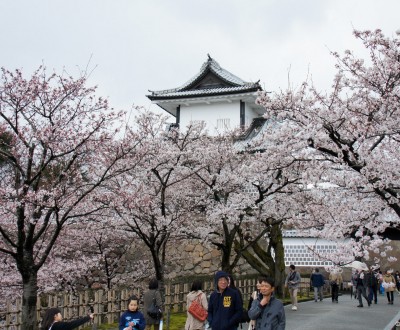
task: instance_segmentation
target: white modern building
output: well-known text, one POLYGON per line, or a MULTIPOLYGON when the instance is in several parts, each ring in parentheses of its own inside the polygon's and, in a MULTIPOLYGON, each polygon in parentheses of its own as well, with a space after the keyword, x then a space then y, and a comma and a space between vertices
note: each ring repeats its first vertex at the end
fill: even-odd
POLYGON ((284 256, 286 266, 293 264, 300 267, 327 267, 332 266, 332 263, 328 261, 320 260, 315 256, 318 254, 334 253, 337 247, 335 242, 327 240, 310 237, 304 237, 298 236, 296 230, 284 230, 283 235, 284 250, 285 258, 284 256))

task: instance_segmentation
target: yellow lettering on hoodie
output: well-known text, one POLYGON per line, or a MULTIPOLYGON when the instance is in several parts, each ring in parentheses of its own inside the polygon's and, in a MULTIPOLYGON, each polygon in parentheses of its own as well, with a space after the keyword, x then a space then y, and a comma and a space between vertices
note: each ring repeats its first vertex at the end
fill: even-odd
POLYGON ((230 307, 231 305, 231 298, 230 296, 226 296, 224 297, 223 306, 226 307, 230 307))

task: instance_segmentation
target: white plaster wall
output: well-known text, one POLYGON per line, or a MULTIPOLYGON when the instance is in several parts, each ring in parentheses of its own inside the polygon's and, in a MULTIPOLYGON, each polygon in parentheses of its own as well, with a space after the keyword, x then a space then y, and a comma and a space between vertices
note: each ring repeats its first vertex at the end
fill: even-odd
MULTIPOLYGON (((230 102, 213 102, 209 104, 203 103, 195 104, 191 104, 187 106, 181 104, 180 117, 180 128, 183 129, 192 121, 203 121, 206 123, 208 131, 210 135, 216 135, 218 132, 223 134, 224 128, 220 123, 220 127, 218 127, 218 120, 225 119, 229 119, 229 125, 228 129, 237 129, 240 125, 240 100, 230 102)), ((252 120, 259 115, 245 102, 245 125, 247 126, 251 124, 252 120)))
MULTIPOLYGON (((188 106, 181 105, 180 116, 180 128, 183 129, 192 121, 205 121, 209 134, 214 135, 218 133, 217 125, 218 119, 229 119, 229 129, 234 129, 240 126, 240 101, 234 101, 230 103, 226 102, 218 102, 207 104, 204 103, 200 104, 191 104, 188 106)), ((224 131, 220 131, 221 134, 224 131)))

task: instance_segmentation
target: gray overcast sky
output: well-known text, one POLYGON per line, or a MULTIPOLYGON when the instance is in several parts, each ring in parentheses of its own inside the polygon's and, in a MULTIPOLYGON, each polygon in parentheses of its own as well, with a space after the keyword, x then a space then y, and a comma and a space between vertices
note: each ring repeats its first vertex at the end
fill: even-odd
POLYGON ((347 48, 363 54, 361 44, 352 35, 353 28, 361 30, 381 28, 386 36, 394 36, 396 30, 400 29, 400 0, 222 0, 62 0, 0 0, 1 34, 0 66, 10 69, 21 68, 28 75, 42 63, 48 68, 61 72, 63 68, 75 76, 88 65, 93 70, 88 85, 99 85, 98 96, 108 97, 113 108, 129 110, 135 104, 154 110, 158 108, 145 97, 149 90, 157 90, 178 87, 198 72, 208 53, 224 68, 245 80, 254 82, 260 79, 263 87, 270 91, 287 88, 289 78, 292 85, 297 86, 311 73, 315 85, 321 89, 328 89, 334 74, 334 61, 328 50, 342 52, 347 48))

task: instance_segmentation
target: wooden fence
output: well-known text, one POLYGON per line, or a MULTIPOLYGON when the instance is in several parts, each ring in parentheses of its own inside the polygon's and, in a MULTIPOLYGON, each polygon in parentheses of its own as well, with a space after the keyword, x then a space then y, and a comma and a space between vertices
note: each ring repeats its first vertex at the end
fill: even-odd
MULTIPOLYGON (((40 321, 45 310, 50 307, 57 307, 61 309, 64 320, 68 320, 82 316, 87 315, 90 309, 94 310, 95 315, 94 324, 112 324, 118 322, 121 312, 125 311, 127 307, 127 301, 132 294, 142 297, 143 293, 138 289, 132 290, 90 290, 75 294, 62 293, 38 297, 37 304, 37 319, 40 321)), ((187 283, 177 283, 175 284, 166 284, 164 296, 165 300, 164 310, 165 312, 165 325, 168 330, 169 327, 169 313, 182 312, 186 311, 186 296, 190 289, 191 284, 187 283)), ((14 304, 7 303, 6 311, 0 312, 0 329, 11 330, 22 330, 21 317, 21 301, 19 300, 14 304)), ((249 298, 256 286, 256 278, 237 280, 235 284, 241 290, 245 304, 247 304, 249 298)), ((312 294, 309 287, 309 279, 304 278, 302 281, 298 294, 302 297, 310 297, 312 294)), ((208 296, 214 289, 213 281, 205 281, 203 284, 203 290, 208 296)), ((330 289, 325 288, 325 291, 330 289)))

